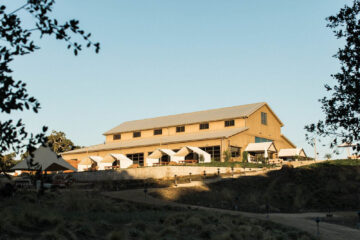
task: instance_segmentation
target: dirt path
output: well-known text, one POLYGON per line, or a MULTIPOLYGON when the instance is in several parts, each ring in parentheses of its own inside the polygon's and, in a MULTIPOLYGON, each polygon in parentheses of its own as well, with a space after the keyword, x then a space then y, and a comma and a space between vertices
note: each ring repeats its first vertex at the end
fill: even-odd
MULTIPOLYGON (((276 213, 270 214, 269 218, 264 214, 253 213, 206 207, 192 205, 166 201, 149 196, 147 193, 146 197, 143 189, 136 189, 134 190, 128 190, 113 192, 103 192, 104 195, 112 198, 135 202, 164 206, 171 206, 185 208, 197 209, 222 213, 233 215, 240 215, 263 220, 268 220, 302 230, 311 234, 317 237, 317 229, 315 221, 310 218, 323 217, 326 213, 314 213, 292 214, 288 214, 276 213)), ((338 225, 320 222, 320 239, 327 240, 360 240, 360 230, 350 228, 338 225)), ((178 185, 182 187, 199 186, 204 184, 201 182, 193 182, 191 183, 178 185)), ((156 189, 149 189, 148 192, 156 191, 156 189)))

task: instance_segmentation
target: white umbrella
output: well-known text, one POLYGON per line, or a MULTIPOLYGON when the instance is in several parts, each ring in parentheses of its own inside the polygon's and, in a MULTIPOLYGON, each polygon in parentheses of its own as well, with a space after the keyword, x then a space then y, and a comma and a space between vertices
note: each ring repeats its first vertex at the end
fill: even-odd
POLYGON ((265 158, 268 158, 268 153, 267 148, 265 148, 264 155, 265 158))

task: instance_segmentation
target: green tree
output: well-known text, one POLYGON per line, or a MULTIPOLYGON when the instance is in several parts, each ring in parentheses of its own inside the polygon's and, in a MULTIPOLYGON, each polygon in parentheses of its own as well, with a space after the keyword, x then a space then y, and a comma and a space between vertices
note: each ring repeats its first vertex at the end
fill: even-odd
POLYGON ((329 153, 327 153, 323 156, 328 160, 330 160, 332 157, 333 156, 329 153))
POLYGON ((14 60, 24 55, 30 54, 39 49, 40 47, 34 43, 35 39, 33 33, 38 32, 41 38, 47 36, 51 36, 66 43, 68 49, 72 50, 76 56, 83 49, 82 42, 87 48, 94 47, 96 54, 100 48, 99 43, 91 42, 91 34, 86 32, 79 27, 79 21, 74 19, 63 22, 58 21, 51 12, 52 11, 56 0, 23 0, 21 5, 17 9, 8 11, 6 5, 0 4, 0 37, 1 41, 0 52, 0 135, 0 156, 3 157, 4 153, 11 151, 18 153, 26 151, 32 154, 37 144, 45 144, 47 127, 43 127, 42 132, 36 135, 28 133, 21 118, 18 119, 8 116, 12 113, 27 110, 37 113, 40 108, 40 104, 37 99, 28 93, 25 82, 13 78, 12 74, 14 70, 11 67, 14 60), (34 25, 26 29, 22 23, 26 20, 27 26, 34 25), (80 37, 78 41, 74 40, 74 36, 80 37), (27 15, 28 15, 33 18, 31 23, 27 15))
MULTIPOLYGON (((309 142, 312 140, 312 134, 324 137, 331 137, 330 147, 334 147, 340 143, 358 143, 360 139, 360 48, 360 0, 354 0, 350 6, 346 5, 336 14, 327 18, 328 24, 326 26, 332 29, 335 36, 345 42, 345 46, 341 49, 333 56, 339 60, 341 67, 338 73, 332 75, 336 83, 331 86, 326 83, 325 87, 328 92, 328 96, 319 100, 322 104, 322 110, 326 118, 315 124, 310 124, 304 128, 309 132, 306 136, 309 142)), ((356 149, 360 152, 360 144, 357 144, 356 149)))
POLYGON ((72 150, 79 148, 79 146, 76 146, 71 140, 67 138, 65 133, 60 131, 59 132, 54 130, 53 130, 51 134, 47 137, 47 143, 52 150, 57 153, 60 153, 72 150))
POLYGON ((15 165, 16 163, 15 159, 16 155, 15 153, 9 153, 11 154, 1 155, 0 158, 0 168, 5 172, 7 171, 15 165))

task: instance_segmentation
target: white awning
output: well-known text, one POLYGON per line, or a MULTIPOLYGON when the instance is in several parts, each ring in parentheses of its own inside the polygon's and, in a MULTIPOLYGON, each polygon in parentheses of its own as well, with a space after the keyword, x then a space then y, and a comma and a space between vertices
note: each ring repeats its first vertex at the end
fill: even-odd
POLYGON ((132 160, 125 155, 123 154, 109 154, 112 156, 117 160, 119 161, 120 167, 121 168, 127 168, 133 164, 133 160, 132 160))
POLYGON ((208 153, 197 147, 187 146, 186 146, 182 148, 173 156, 176 157, 183 157, 183 158, 190 153, 193 152, 199 155, 204 157, 204 162, 211 162, 211 155, 208 153))
POLYGON ((103 158, 99 156, 90 156, 90 160, 91 159, 97 163, 98 165, 103 159, 103 158))
POLYGON ((297 156, 306 157, 306 155, 303 149, 301 148, 291 148, 289 149, 280 149, 279 151, 279 155, 278 153, 279 158, 284 157, 295 157, 297 156))
POLYGON ((167 155, 171 157, 171 156, 175 155, 175 152, 169 149, 156 149, 155 151, 148 156, 148 158, 153 159, 158 159, 165 155, 167 155))
POLYGON ((247 147, 246 146, 245 151, 250 152, 257 152, 261 153, 266 151, 265 150, 269 152, 277 152, 276 148, 273 142, 264 142, 260 143, 249 143, 247 147))
POLYGON ((353 147, 357 146, 357 144, 347 143, 343 143, 337 146, 340 147, 353 147))

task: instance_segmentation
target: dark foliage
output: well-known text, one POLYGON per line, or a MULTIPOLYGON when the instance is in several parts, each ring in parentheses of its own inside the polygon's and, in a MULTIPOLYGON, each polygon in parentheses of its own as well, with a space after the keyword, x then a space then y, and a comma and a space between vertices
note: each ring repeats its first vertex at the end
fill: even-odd
MULTIPOLYGON (((79 27, 79 21, 74 19, 61 23, 50 15, 55 2, 54 0, 26 0, 22 6, 12 11, 8 11, 6 5, 0 5, 0 37, 2 41, 0 48, 0 114, 2 115, 0 123, 0 156, 9 151, 18 153, 23 150, 32 153, 38 143, 44 144, 46 140, 45 135, 48 127, 43 127, 42 132, 38 134, 29 134, 24 125, 21 119, 14 120, 7 116, 12 113, 18 111, 30 110, 37 114, 40 108, 40 104, 36 98, 30 95, 27 91, 25 81, 13 79, 12 74, 13 70, 10 67, 10 63, 17 57, 32 53, 40 48, 35 44, 32 32, 40 32, 40 38, 47 36, 52 36, 57 40, 65 41, 68 45, 68 49, 72 50, 76 56, 82 49, 82 44, 73 40, 73 36, 80 36, 82 41, 88 48, 93 47, 96 53, 100 50, 100 44, 92 42, 90 38, 91 34, 86 32, 79 27), (33 16, 33 27, 29 29, 23 27, 21 16, 17 15, 22 11, 33 16)), ((0 168, 0 172, 5 170, 0 168)))
MULTIPOLYGON (((345 6, 335 15, 327 18, 328 23, 327 27, 331 28, 337 38, 345 40, 345 46, 339 49, 334 56, 340 61, 341 67, 340 71, 332 76, 336 81, 334 86, 325 85, 326 89, 330 95, 319 100, 322 104, 322 110, 325 115, 325 119, 315 124, 310 124, 304 128, 309 132, 324 137, 331 137, 332 139, 330 146, 333 147, 340 143, 354 143, 359 142, 360 138, 360 48, 360 0, 354 0, 352 6, 345 6)), ((357 151, 360 152, 360 144, 357 144, 357 151)), ((309 134, 306 139, 310 140, 309 134)))

